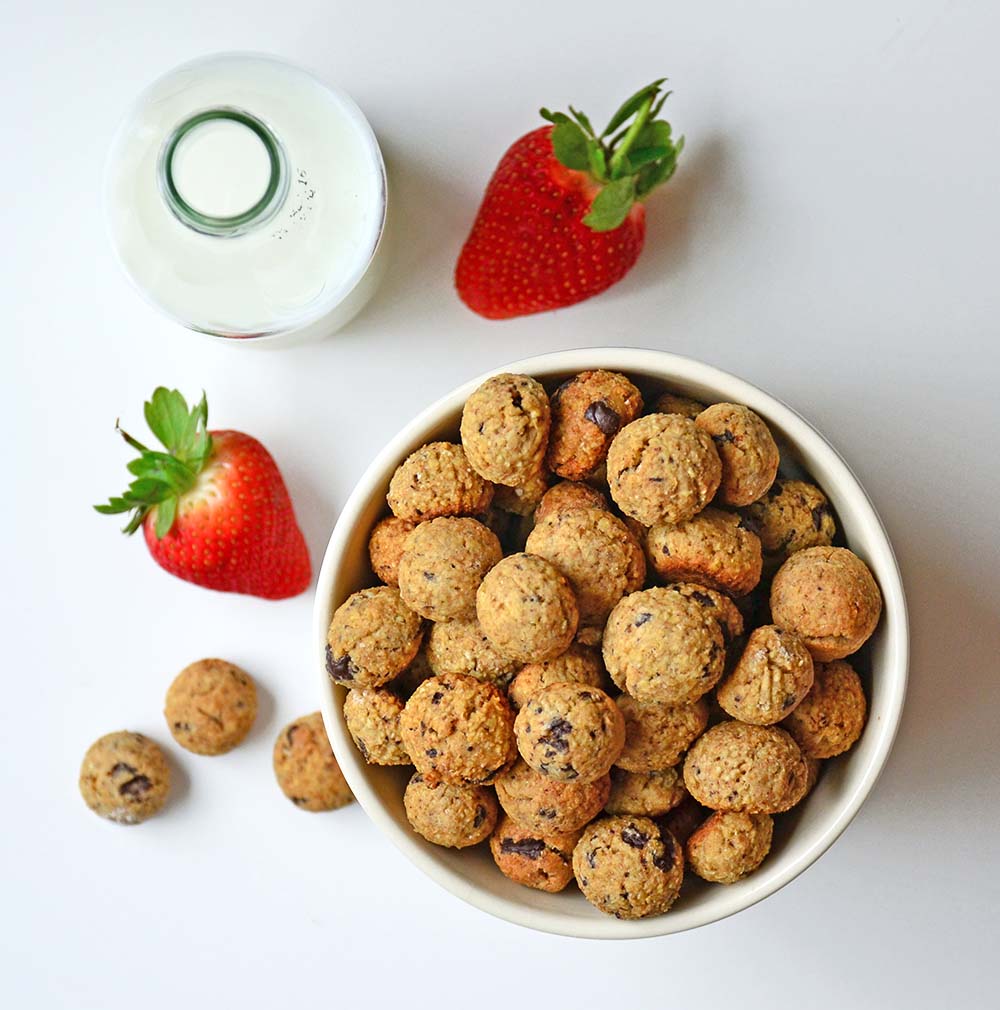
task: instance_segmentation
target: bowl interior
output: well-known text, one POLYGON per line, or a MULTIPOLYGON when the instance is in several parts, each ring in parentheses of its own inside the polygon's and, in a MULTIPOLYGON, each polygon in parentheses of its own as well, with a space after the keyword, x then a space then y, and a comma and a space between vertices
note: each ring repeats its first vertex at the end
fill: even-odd
POLYGON ((813 862, 843 831, 874 784, 888 754, 902 708, 906 677, 907 639, 905 604, 899 573, 885 531, 863 489, 839 455, 794 411, 754 386, 700 362, 655 351, 621 348, 606 348, 554 353, 518 362, 499 370, 531 374, 550 388, 585 368, 603 367, 627 373, 646 395, 669 389, 708 402, 730 401, 746 404, 763 417, 780 443, 783 476, 809 476, 824 489, 836 511, 841 537, 872 568, 884 596, 884 613, 876 633, 855 660, 869 699, 869 721, 861 739, 846 756, 826 762, 818 786, 802 805, 775 820, 774 847, 760 869, 743 881, 725 887, 705 884, 689 873, 677 905, 664 916, 630 922, 609 918, 590 906, 573 886, 555 896, 516 885, 498 872, 485 845, 461 851, 432 846, 411 830, 403 809, 402 794, 412 769, 371 767, 361 758, 346 729, 341 711, 346 689, 330 684, 324 669, 325 634, 334 609, 353 591, 376 583, 367 558, 368 535, 377 520, 388 513, 384 494, 393 471, 409 452, 435 438, 457 441, 462 404, 485 377, 480 376, 438 401, 411 422, 376 458, 345 505, 330 542, 318 582, 314 629, 325 722, 338 761, 365 811, 413 862, 453 893, 492 914, 534 928, 567 935, 600 938, 642 937, 676 932, 723 918, 773 893, 813 862))

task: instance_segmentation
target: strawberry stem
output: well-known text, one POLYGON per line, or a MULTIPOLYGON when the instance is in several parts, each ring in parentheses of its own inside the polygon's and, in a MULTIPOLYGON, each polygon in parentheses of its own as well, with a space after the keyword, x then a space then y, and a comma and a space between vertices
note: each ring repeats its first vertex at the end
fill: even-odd
POLYGON ((622 173, 622 167, 627 154, 634 144, 637 138, 648 122, 654 98, 651 94, 643 103, 636 114, 635 118, 625 133, 620 142, 614 145, 614 152, 611 158, 609 166, 610 174, 612 179, 619 178, 622 173))

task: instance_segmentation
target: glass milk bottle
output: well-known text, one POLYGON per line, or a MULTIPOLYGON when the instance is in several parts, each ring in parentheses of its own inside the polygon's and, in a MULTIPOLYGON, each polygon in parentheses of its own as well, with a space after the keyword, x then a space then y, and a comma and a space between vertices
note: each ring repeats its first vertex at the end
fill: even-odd
POLYGON ((384 166, 376 138, 358 106, 302 69, 263 55, 234 53, 211 56, 183 65, 156 81, 142 94, 118 130, 109 155, 105 181, 106 218, 119 260, 135 286, 151 303, 184 326, 218 337, 253 343, 321 337, 346 324, 369 299, 380 277, 387 196, 384 166))

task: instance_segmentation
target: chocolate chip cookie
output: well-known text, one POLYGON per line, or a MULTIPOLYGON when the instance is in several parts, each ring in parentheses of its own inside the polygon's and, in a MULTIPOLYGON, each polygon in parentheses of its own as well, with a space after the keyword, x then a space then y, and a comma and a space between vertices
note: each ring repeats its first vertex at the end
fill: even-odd
POLYGON ((404 703, 394 692, 382 689, 367 688, 351 690, 347 694, 343 708, 346 725, 355 744, 367 762, 374 765, 407 765, 411 763, 402 742, 400 724, 404 703))
POLYGON ((540 523, 550 515, 559 512, 582 508, 595 508, 608 511, 607 499, 602 492, 586 483, 564 480, 548 489, 540 500, 534 514, 536 524, 540 523))
POLYGON ((461 445, 445 442, 434 442, 418 448, 398 467, 390 482, 387 498, 388 504, 396 517, 413 522, 419 522, 443 516, 479 515, 486 511, 493 498, 493 486, 472 468, 461 445))
POLYGON ((616 762, 617 766, 628 771, 642 772, 659 770, 679 764, 684 753, 705 729, 708 722, 709 710, 704 697, 692 703, 670 704, 659 702, 641 702, 624 693, 615 701, 625 720, 625 744, 616 762))
POLYGON ((155 742, 138 733, 121 731, 102 736, 87 750, 80 769, 79 788, 85 803, 95 814, 119 824, 134 825, 146 820, 162 810, 170 790, 170 771, 163 753, 155 742))
POLYGON ((415 523, 393 516, 381 520, 374 528, 369 539, 369 556, 372 569, 378 579, 383 583, 390 586, 398 586, 398 576, 399 564, 407 537, 416 527, 415 523))
POLYGON ((609 814, 618 815, 625 814, 654 817, 663 815, 681 803, 688 794, 679 771, 673 767, 655 771, 632 772, 615 766, 611 772, 611 791, 604 809, 609 814))
POLYGON ((218 755, 228 752, 244 740, 252 727, 257 713, 257 692, 252 678, 238 666, 221 659, 204 659, 189 665, 175 678, 167 692, 164 714, 170 731, 177 743, 191 752, 202 755, 218 755))
POLYGON ((766 567, 773 572, 791 554, 806 548, 831 545, 836 534, 836 523, 830 502, 818 487, 805 481, 777 479, 763 497, 748 506, 746 512, 762 544, 766 567))
POLYGON ((496 865, 505 876, 522 885, 553 893, 563 890, 573 878, 572 859, 573 851, 581 832, 541 834, 521 825, 508 816, 503 816, 490 839, 490 848, 496 865))
POLYGON ((417 833, 435 845, 462 849, 476 845, 488 838, 495 828, 499 813, 497 801, 491 789, 485 786, 460 787, 441 782, 430 783, 419 771, 410 778, 403 797, 405 811, 410 824, 417 833))
POLYGON ((574 643, 554 660, 524 665, 508 686, 508 698, 515 711, 520 709, 528 697, 550 684, 559 683, 580 683, 604 689, 608 681, 599 652, 593 648, 574 643))
POLYGON ((519 759, 508 772, 498 778, 495 784, 497 797, 505 812, 522 826, 539 834, 576 832, 599 813, 607 801, 611 786, 610 777, 606 775, 587 783, 576 781, 561 781, 531 768, 523 759, 519 759))
POLYGON ((849 663, 839 660, 828 663, 817 663, 815 671, 815 679, 811 689, 804 699, 781 724, 795 740, 806 757, 820 759, 834 757, 850 749, 859 738, 866 722, 867 702, 859 676, 849 663))
POLYGON ((494 684, 505 689, 520 666, 518 662, 500 653, 488 639, 478 621, 474 619, 470 621, 452 621, 432 624, 427 638, 426 655, 428 663, 436 675, 459 674, 469 675, 494 684))
POLYGON ((353 795, 340 769, 328 740, 321 714, 316 712, 289 723, 278 735, 273 752, 273 768, 280 788, 297 808, 311 812, 326 812, 343 807, 353 801, 353 795))
POLYGON ((708 881, 723 884, 735 883, 758 868, 770 850, 773 831, 773 820, 768 814, 752 814, 735 811, 719 811, 712 814, 689 838, 686 845, 687 864, 695 874, 708 881))
POLYGON ((729 403, 718 403, 707 408, 695 419, 695 423, 712 437, 722 463, 722 476, 717 499, 720 503, 735 506, 748 505, 763 496, 774 482, 779 464, 779 450, 767 426, 761 418, 746 406, 729 403))

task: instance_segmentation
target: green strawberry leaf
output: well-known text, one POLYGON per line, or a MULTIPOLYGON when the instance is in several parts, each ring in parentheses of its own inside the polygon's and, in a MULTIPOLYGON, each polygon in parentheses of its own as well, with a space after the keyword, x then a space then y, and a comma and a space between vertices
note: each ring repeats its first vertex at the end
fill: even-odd
POLYGON ((635 148, 642 148, 658 146, 668 147, 671 143, 672 128, 668 122, 661 120, 652 120, 646 124, 636 137, 635 142, 635 148))
POLYGON ((658 93, 660 87, 667 78, 662 78, 641 89, 624 102, 609 122, 601 136, 606 137, 613 132, 640 109, 645 102, 658 93))
POLYGON ((176 516, 177 504, 177 498, 168 498, 157 506, 156 517, 154 531, 157 539, 161 539, 167 535, 172 527, 176 516))
POLYGON ((584 217, 583 222, 594 231, 600 232, 611 231, 623 223, 635 200, 635 191, 636 181, 634 176, 627 176, 609 183, 596 195, 588 214, 584 217))
POLYGON ((599 142, 592 142, 588 149, 588 158, 590 170, 595 177, 600 181, 607 181, 607 167, 605 151, 599 142))
POLYGON ((659 159, 670 153, 670 148, 663 146, 637 148, 630 152, 628 156, 628 161, 632 170, 632 174, 644 165, 659 159))
POLYGON ((586 170, 589 164, 588 155, 588 143, 587 138, 582 130, 577 124, 568 120, 559 123, 554 127, 551 136, 554 153, 559 162, 568 168, 576 170, 586 170))
POLYGON ((592 125, 588 117, 582 112, 575 109, 570 104, 569 109, 570 113, 588 135, 592 138, 596 139, 596 135, 592 125))
POLYGON ((554 113, 544 107, 539 110, 540 117, 554 124, 570 122, 569 117, 565 114, 560 112, 554 113))

